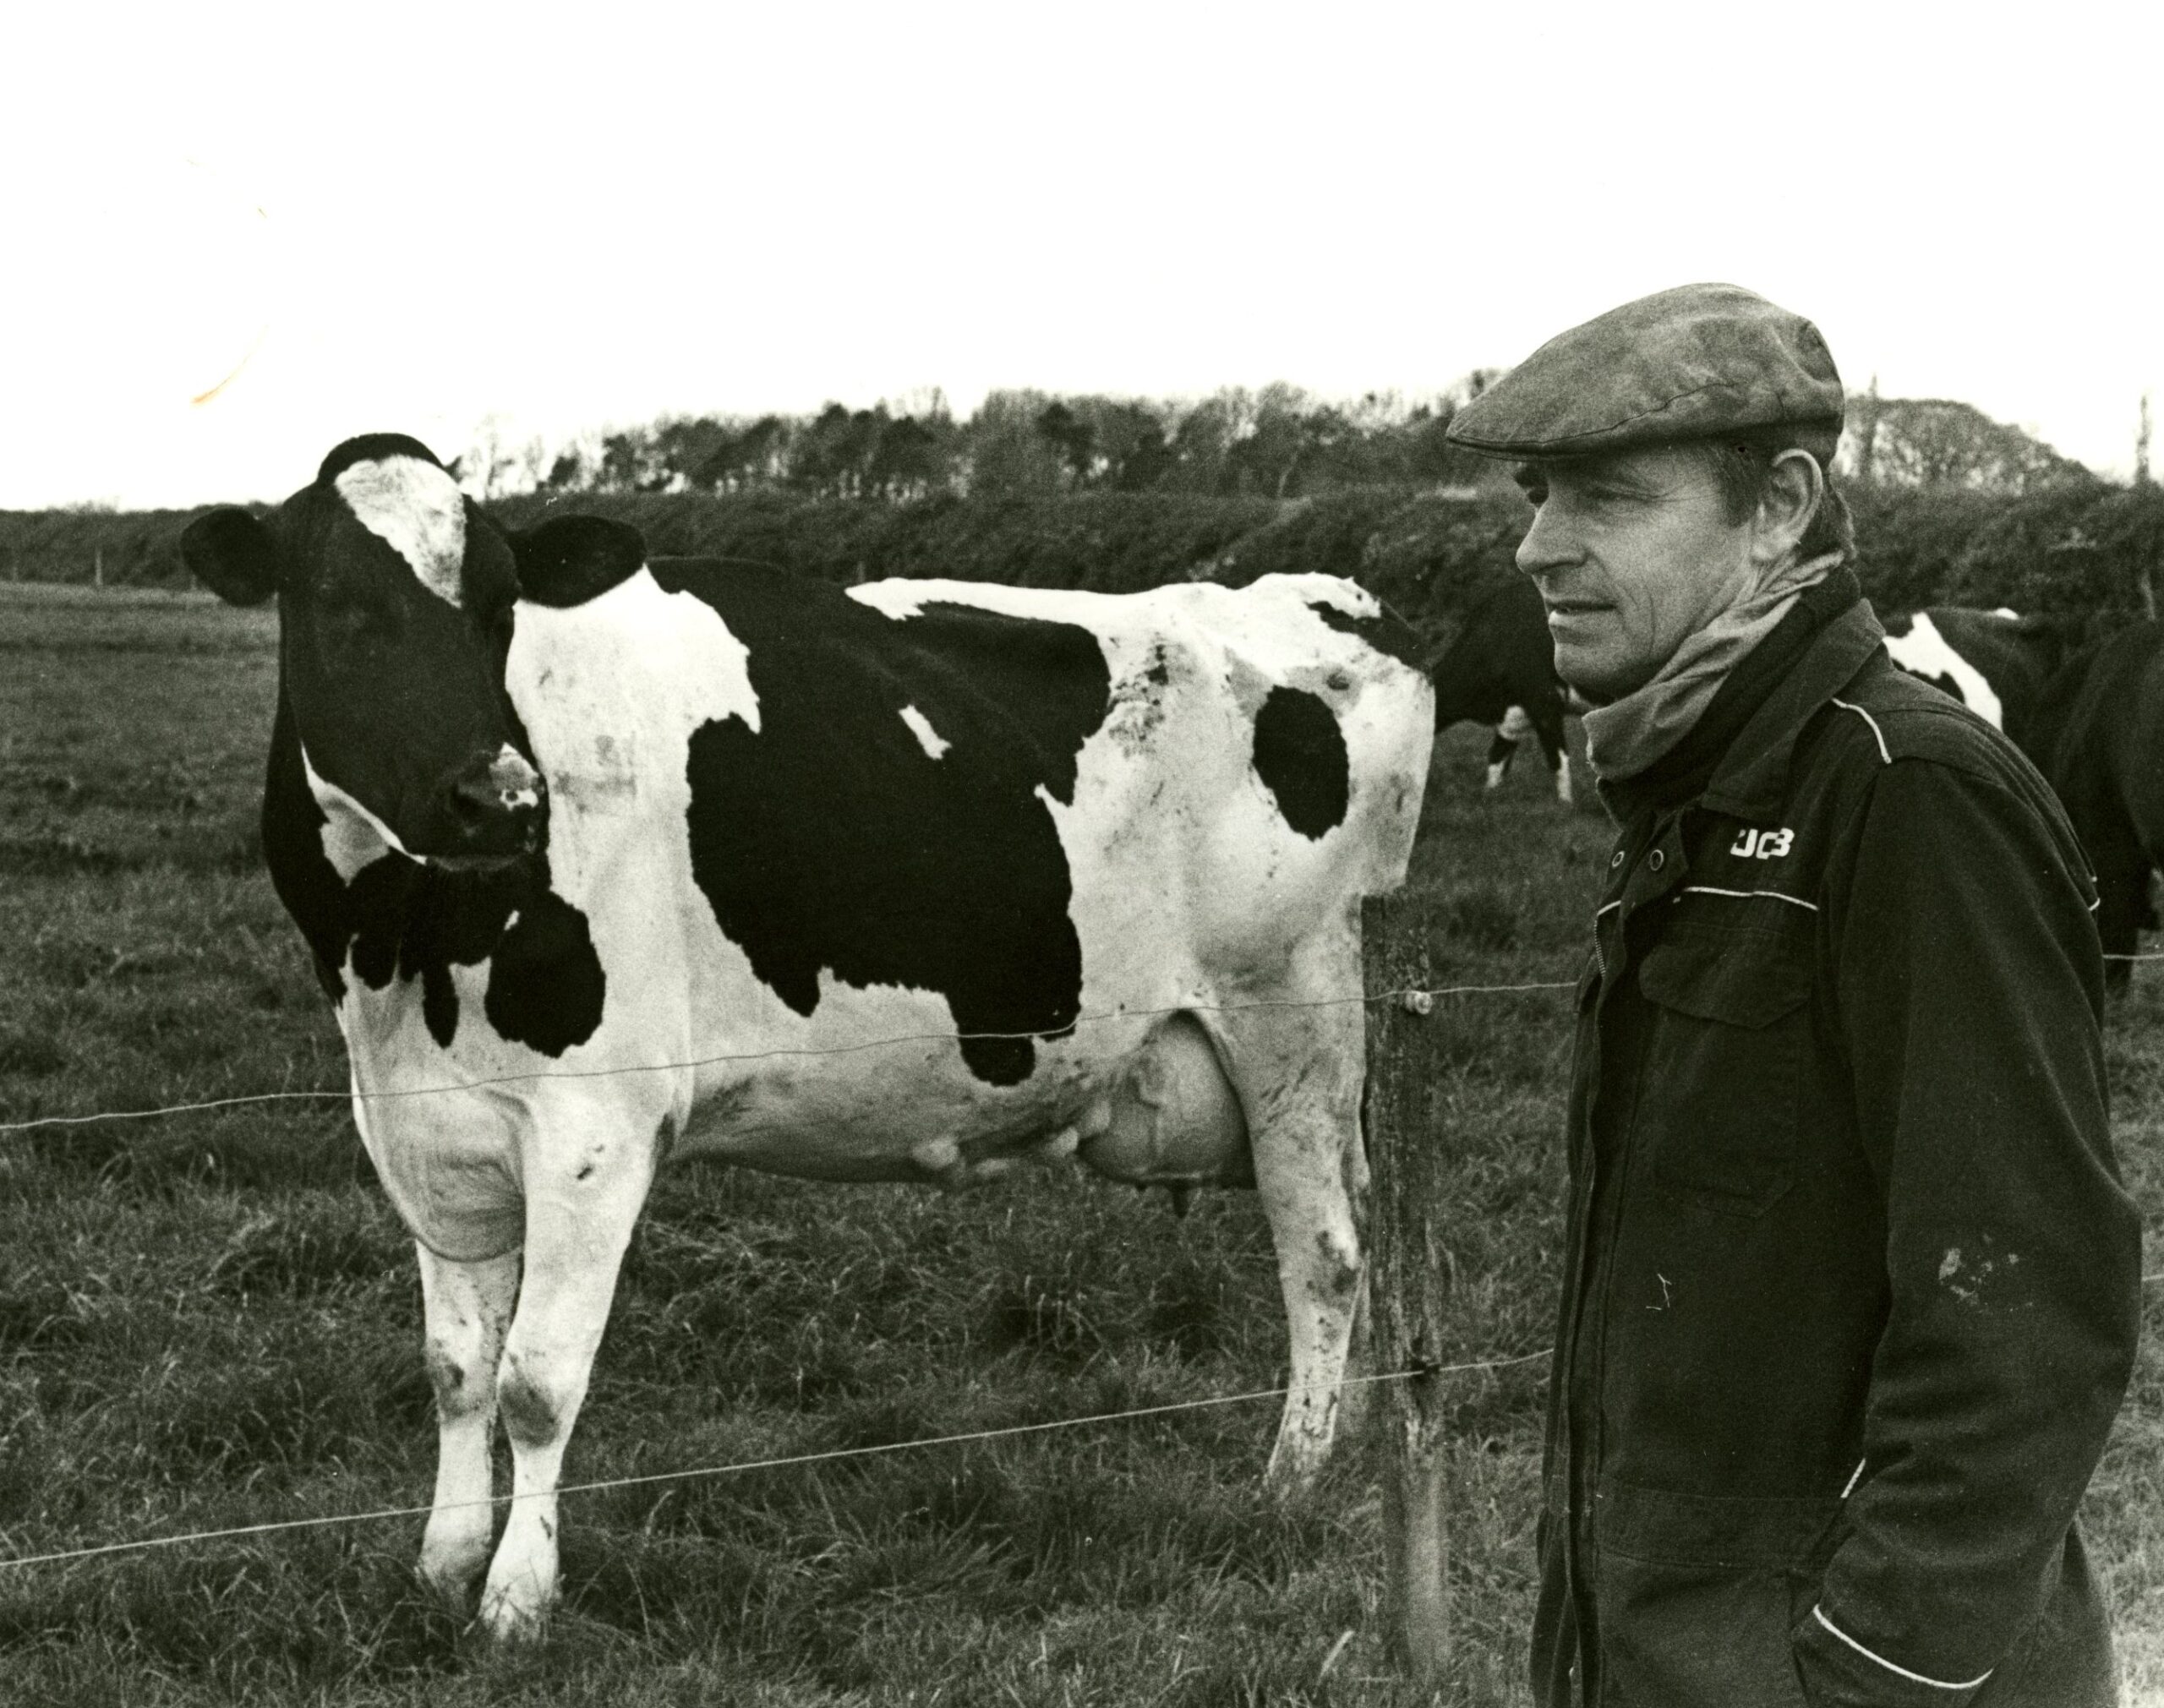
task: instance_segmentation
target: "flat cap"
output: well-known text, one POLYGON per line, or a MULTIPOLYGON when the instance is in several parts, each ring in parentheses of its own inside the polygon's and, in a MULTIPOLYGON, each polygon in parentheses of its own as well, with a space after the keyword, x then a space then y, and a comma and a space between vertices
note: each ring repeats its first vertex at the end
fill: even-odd
POLYGON ((1522 461, 1555 460, 1773 427, 1796 428, 1796 442, 1828 462, 1839 436, 1845 402, 1843 387, 1824 339, 1811 322, 1733 284, 1703 283, 1679 286, 1634 300, 1557 336, 1456 413, 1446 431, 1449 441, 1478 454, 1522 461))

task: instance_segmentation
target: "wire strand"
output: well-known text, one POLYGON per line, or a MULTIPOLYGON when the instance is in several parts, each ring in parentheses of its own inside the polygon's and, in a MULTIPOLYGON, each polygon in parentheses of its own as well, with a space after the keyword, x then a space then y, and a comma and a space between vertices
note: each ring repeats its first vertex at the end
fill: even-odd
POLYGON ((1346 1378, 1339 1383, 1289 1386, 971 1432, 560 1485, 551 1490, 505 1494, 435 1506, 412 1505, 270 1521, 0 1558, 0 1569, 63 1563, 211 1541, 232 1539, 302 1530, 428 1515, 434 1512, 510 1505, 517 1502, 897 1454, 915 1449, 958 1445, 1228 1405, 1347 1387, 1502 1369, 1549 1356, 1552 1346, 1524 1354, 1440 1367, 1346 1378))
MULTIPOLYGON (((1413 987, 1338 998, 1269 1000, 1237 1004, 1185 1004, 1079 1014, 1066 1028, 1017 1031, 942 1032, 900 1034, 844 1045, 785 1047, 757 1051, 720 1053, 685 1060, 587 1069, 538 1069, 441 1085, 383 1090, 325 1088, 241 1094, 134 1110, 40 1117, 0 1123, 0 1135, 200 1113, 286 1102, 352 1100, 386 1102, 555 1080, 587 1080, 775 1060, 837 1057, 915 1043, 1040 1040, 1064 1035, 1084 1024, 1150 1019, 1179 1013, 1235 1013, 1262 1010, 1324 1008, 1419 997, 1430 1001, 1463 996, 1527 994, 1575 989, 1576 980, 1557 980, 1504 985, 1413 987)), ((2164 962, 2164 952, 2103 954, 2107 962, 2164 962)), ((780 1125, 744 1130, 743 1137, 789 1129, 780 1125)))
POLYGON ((904 1034, 840 1045, 788 1047, 756 1051, 723 1053, 679 1061, 585 1069, 538 1069, 444 1085, 380 1090, 328 1088, 242 1094, 140 1110, 49 1116, 0 1124, 0 1135, 116 1121, 133 1121, 280 1102, 361 1100, 377 1103, 550 1080, 584 1080, 651 1073, 682 1072, 714 1066, 774 1060, 842 1056, 915 1043, 1035 1040, 1059 1036, 1084 1024, 1150 1019, 1178 1013, 1235 1013, 1263 1010, 1334 1007, 1421 997, 1431 1000, 1458 996, 1514 994, 1575 988, 1574 980, 1514 985, 1396 989, 1371 995, 1226 1004, 1186 1004, 1080 1014, 1068 1027, 1036 1031, 933 1032, 904 1034))

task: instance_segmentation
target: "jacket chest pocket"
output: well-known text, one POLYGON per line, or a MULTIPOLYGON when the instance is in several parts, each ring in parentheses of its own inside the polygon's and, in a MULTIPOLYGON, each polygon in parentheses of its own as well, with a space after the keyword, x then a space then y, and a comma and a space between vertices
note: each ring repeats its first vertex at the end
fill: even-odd
POLYGON ((1806 945, 1768 935, 1675 936, 1652 946, 1639 965, 1639 990, 1652 1007, 1637 1127, 1652 1136, 1656 1178, 1701 1196, 1709 1208, 1742 1216, 1757 1216, 1789 1190, 1795 1177, 1799 1110, 1806 1056, 1811 972, 1806 945))

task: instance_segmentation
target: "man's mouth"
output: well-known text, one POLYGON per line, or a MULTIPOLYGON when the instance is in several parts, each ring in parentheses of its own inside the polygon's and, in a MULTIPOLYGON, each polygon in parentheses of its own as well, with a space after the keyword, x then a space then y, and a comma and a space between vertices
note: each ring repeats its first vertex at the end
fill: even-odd
POLYGON ((1547 614, 1551 620, 1559 617, 1568 618, 1609 609, 1606 602, 1585 599, 1557 598, 1545 600, 1547 614))

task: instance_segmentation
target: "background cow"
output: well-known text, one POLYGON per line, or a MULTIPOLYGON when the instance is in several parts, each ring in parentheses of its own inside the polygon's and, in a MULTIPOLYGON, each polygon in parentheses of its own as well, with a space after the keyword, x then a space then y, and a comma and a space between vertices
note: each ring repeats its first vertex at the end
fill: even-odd
POLYGON ((359 1134, 418 1249, 440 1450, 423 1575, 456 1598, 488 1563, 481 1618, 500 1637, 533 1632, 556 1593, 555 1488, 635 1220, 664 1158, 697 1154, 818 1179, 960 1181, 1023 1161, 1072 1156, 1139 1182, 1253 1181, 1271 1221, 1288 1319, 1292 1387, 1271 1464, 1278 1480, 1305 1480, 1328 1450, 1363 1263, 1353 1224, 1363 1029, 1358 898, 1402 881, 1428 764, 1433 708, 1407 630, 1355 584, 1324 576, 1268 576, 1240 591, 1195 583, 1123 598, 932 581, 834 587, 773 571, 646 557, 634 530, 583 517, 506 537, 417 441, 382 434, 346 442, 268 521, 224 510, 192 523, 182 543, 190 569, 229 601, 279 598, 281 673, 262 820, 271 879, 308 941, 348 1045, 359 1134), (501 1413, 518 1498, 490 1560, 490 1438, 501 1413))
POLYGON ((2084 638, 2090 625, 2085 618, 2055 614, 2022 616, 2012 611, 1937 606, 1892 617, 1887 622, 1887 648, 1894 663, 1960 701, 2017 742, 2023 744, 2046 683, 2084 638))
POLYGON ((1540 593, 1531 580, 1514 575, 1473 605, 1460 631, 1428 667, 1435 687, 1435 729, 1438 734, 1456 722, 1472 720, 1495 726, 1487 760, 1487 787, 1499 787, 1523 736, 1534 734, 1555 779, 1558 798, 1566 803, 1573 798, 1571 770, 1564 736, 1565 689, 1553 666, 1553 645, 1540 593))
MULTIPOLYGON (((2159 924, 2149 892, 2151 871, 2164 860, 2164 625, 2139 620, 2076 654, 2052 678, 2039 699, 2028 734, 2027 750, 2061 799, 2095 869, 2099 894, 2098 928, 2106 955, 2126 956, 2138 950, 2139 930, 2159 924)), ((2106 962, 2107 985, 2122 990, 2130 979, 2131 964, 2121 958, 2106 962)))

